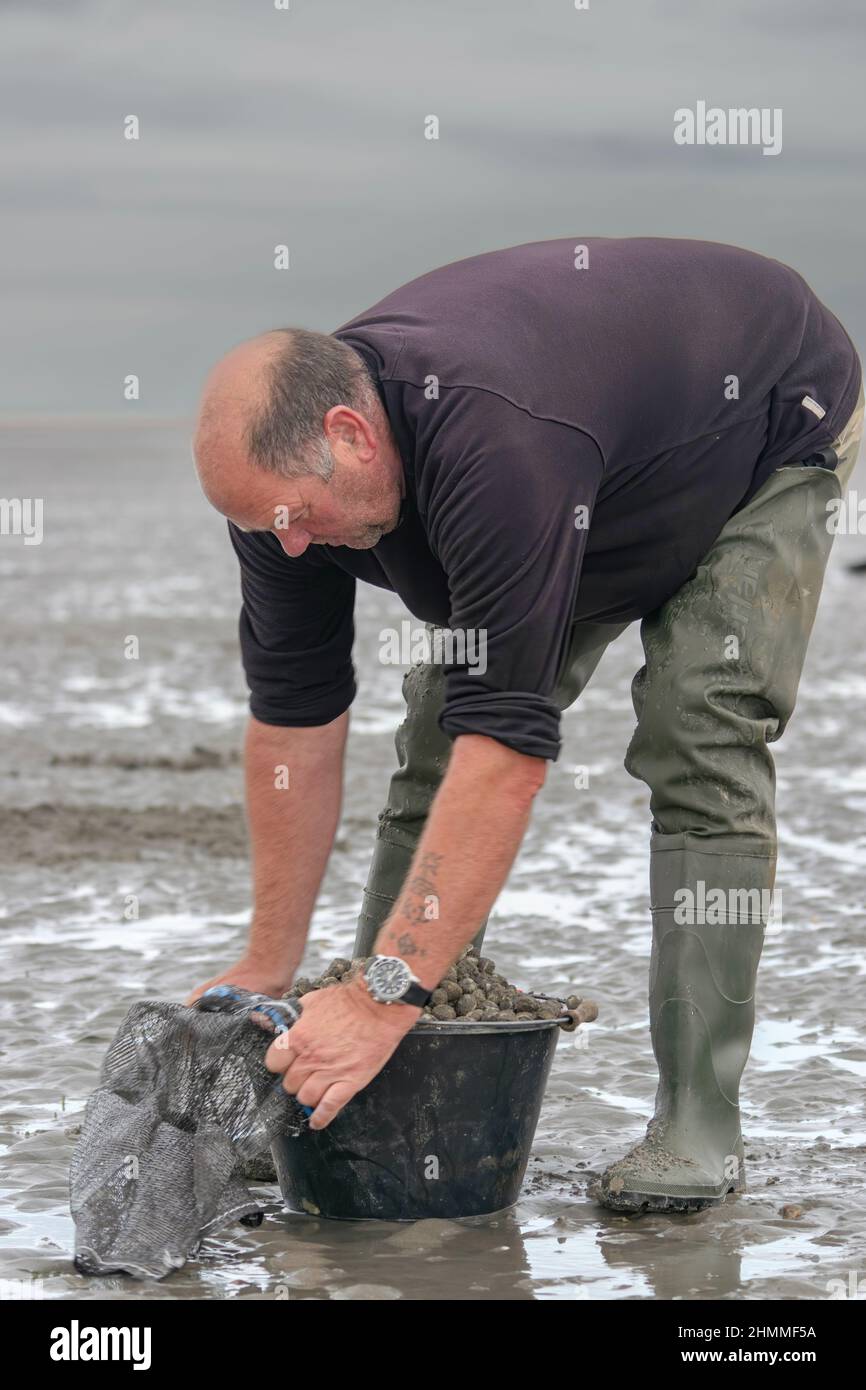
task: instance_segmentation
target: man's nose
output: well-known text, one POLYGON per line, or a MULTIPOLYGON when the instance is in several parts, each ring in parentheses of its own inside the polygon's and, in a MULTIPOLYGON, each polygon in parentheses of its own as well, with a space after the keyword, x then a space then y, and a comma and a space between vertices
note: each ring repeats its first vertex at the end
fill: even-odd
POLYGON ((286 529, 277 529, 276 534, 279 542, 285 553, 291 557, 297 557, 304 553, 311 542, 311 533, 296 525, 286 529))

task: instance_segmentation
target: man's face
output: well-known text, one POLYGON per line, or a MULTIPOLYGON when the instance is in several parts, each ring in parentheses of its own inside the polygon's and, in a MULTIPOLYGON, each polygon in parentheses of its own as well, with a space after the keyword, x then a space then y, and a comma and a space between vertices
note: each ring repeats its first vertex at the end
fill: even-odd
MULTIPOLYGON (((318 478, 298 479, 299 486, 306 494, 307 516, 302 515, 299 524, 312 544, 343 545, 353 549, 369 549, 398 525, 402 488, 384 464, 380 455, 369 461, 359 460, 351 446, 339 442, 330 448, 334 471, 327 483, 318 478)), ((278 538, 289 554, 295 553, 285 545, 277 528, 278 538)))
POLYGON ((400 508, 399 489, 387 486, 387 479, 358 475, 357 471, 342 469, 338 461, 328 483, 312 475, 289 481, 259 472, 258 485, 247 503, 224 513, 243 530, 265 530, 273 532, 286 553, 291 556, 301 555, 310 544, 341 546, 359 550, 371 548, 398 524, 400 508))
POLYGON ((235 449, 228 451, 200 438, 196 442, 196 459, 203 488, 210 502, 243 531, 272 531, 288 556, 299 556, 312 544, 370 549, 398 524, 402 493, 399 464, 396 469, 382 451, 359 446, 359 436, 352 432, 329 441, 334 468, 328 482, 312 475, 287 480, 252 464, 235 449))

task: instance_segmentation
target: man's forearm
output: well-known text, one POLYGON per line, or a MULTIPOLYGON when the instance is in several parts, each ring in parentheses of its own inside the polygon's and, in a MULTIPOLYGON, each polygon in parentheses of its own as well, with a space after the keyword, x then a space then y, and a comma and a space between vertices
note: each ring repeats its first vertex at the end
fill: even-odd
POLYGON ((465 734, 456 739, 448 769, 434 801, 400 897, 378 935, 375 952, 402 957, 425 986, 432 989, 479 928, 501 890, 526 831, 534 795, 544 781, 546 762, 520 754, 486 737, 465 734))
POLYGON ((247 813, 251 840, 254 904, 247 958, 274 974, 288 986, 302 956, 312 912, 333 843, 340 812, 345 744, 349 717, 347 712, 327 725, 309 728, 289 728, 265 725, 251 717, 246 735, 245 758, 247 813))

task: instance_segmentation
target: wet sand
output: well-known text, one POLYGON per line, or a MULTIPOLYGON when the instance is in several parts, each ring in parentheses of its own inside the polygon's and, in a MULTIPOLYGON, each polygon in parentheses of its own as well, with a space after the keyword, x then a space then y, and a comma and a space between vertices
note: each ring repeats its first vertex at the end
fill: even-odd
MULTIPOLYGON (((838 539, 795 717, 777 752, 781 840, 782 923, 769 933, 758 981, 758 1027, 742 1090, 748 1190, 721 1208, 692 1217, 626 1217, 604 1212, 585 1195, 590 1179, 642 1134, 656 1087, 645 1001, 651 930, 646 903, 647 793, 621 767, 633 723, 628 683, 641 658, 636 627, 613 646, 578 705, 564 716, 564 754, 551 769, 522 853, 491 921, 485 945, 507 977, 527 989, 580 991, 599 1001, 600 1016, 579 1041, 561 1036, 522 1198, 514 1210, 493 1218, 402 1225, 332 1222, 282 1213, 275 1189, 261 1188, 272 1209, 257 1231, 237 1226, 208 1241, 197 1259, 161 1285, 81 1278, 72 1270, 66 1175, 75 1127, 109 1041, 131 1001, 146 996, 177 998, 238 955, 250 905, 239 756, 246 700, 236 649, 237 574, 223 525, 197 494, 184 431, 175 428, 1 431, 3 495, 45 498, 45 538, 39 547, 1 536, 0 693, 0 962, 3 974, 0 1280, 22 1281, 48 1298, 581 1299, 820 1299, 866 1261, 866 1053, 863 1000, 866 879, 866 674, 863 651, 866 575, 849 575, 841 561, 866 558, 866 537, 838 539), (139 660, 123 659, 127 636, 139 638, 139 660), (576 766, 589 768, 589 786, 575 789, 576 766), (798 1219, 780 1215, 786 1203, 803 1209, 798 1219)), ((401 715, 400 668, 379 665, 379 631, 407 616, 394 596, 367 589, 359 597, 356 650, 360 689, 353 714, 344 815, 303 969, 308 976, 351 945, 377 817, 394 761, 392 735, 401 715)))

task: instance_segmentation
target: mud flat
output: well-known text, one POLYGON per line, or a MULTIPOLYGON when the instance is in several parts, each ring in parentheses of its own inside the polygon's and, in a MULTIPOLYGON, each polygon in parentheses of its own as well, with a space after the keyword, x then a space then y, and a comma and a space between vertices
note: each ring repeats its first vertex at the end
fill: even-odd
MULTIPOLYGON (((863 1030, 866 827, 866 672, 853 632, 866 599, 866 578, 845 572, 844 560, 863 558, 863 537, 838 537, 792 724, 774 750, 778 768, 783 926, 768 935, 758 977, 756 1033, 742 1089, 748 1191, 718 1210, 682 1220, 608 1214, 587 1197, 588 1182, 642 1136, 656 1087, 646 1011, 650 932, 647 896, 649 818, 646 793, 621 767, 634 722, 629 685, 642 660, 636 629, 614 644, 563 726, 563 750, 536 802, 526 841, 489 923, 485 946, 501 975, 527 993, 593 996, 599 1021, 559 1038, 523 1193, 516 1208, 503 1217, 394 1229, 285 1217, 277 1200, 257 1232, 238 1226, 207 1242, 203 1255, 158 1288, 160 1298, 327 1299, 824 1299, 866 1264, 866 1047, 863 1030)), ((222 522, 201 509, 183 431, 10 431, 2 458, 4 494, 46 497, 46 543, 2 552, 4 601, 0 614, 0 968, 2 979, 0 1277, 24 1297, 140 1299, 121 1279, 85 1281, 72 1270, 66 1174, 79 1112, 95 1085, 102 1058, 131 1002, 142 997, 180 998, 238 958, 248 929, 249 871, 237 754, 243 734, 244 694, 235 651, 239 585, 222 522), (123 661, 123 637, 141 637, 141 660, 123 661), (136 517, 136 545, 117 518, 136 517)), ((352 714, 343 818, 302 972, 311 980, 334 958, 348 959, 402 712, 401 671, 378 663, 379 632, 406 617, 388 594, 358 586, 355 653, 360 689, 352 714)))

